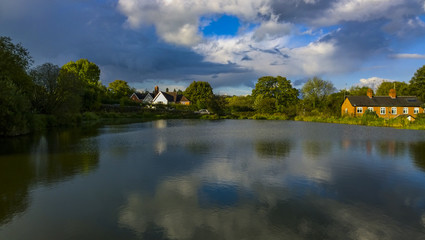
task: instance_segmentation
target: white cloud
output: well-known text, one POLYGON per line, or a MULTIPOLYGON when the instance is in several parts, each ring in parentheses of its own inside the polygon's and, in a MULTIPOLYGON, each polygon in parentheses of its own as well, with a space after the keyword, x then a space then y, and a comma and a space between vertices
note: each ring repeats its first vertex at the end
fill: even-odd
POLYGON ((370 88, 376 91, 380 84, 381 84, 384 82, 393 82, 396 80, 387 79, 376 77, 373 77, 365 79, 360 79, 360 83, 356 84, 361 87, 365 87, 365 86, 370 88))
POLYGON ((289 48, 285 47, 290 40, 289 36, 272 39, 264 39, 260 42, 252 41, 255 36, 255 33, 249 33, 242 36, 231 38, 226 38, 210 39, 210 41, 202 43, 192 49, 198 53, 204 56, 206 61, 224 64, 231 62, 261 74, 265 75, 299 76, 304 75, 311 76, 342 72, 351 67, 351 63, 356 60, 348 59, 342 54, 340 54, 341 49, 337 45, 335 41, 321 42, 313 42, 307 45, 296 48, 289 48))
POLYGON ((425 55, 419 54, 393 54, 395 55, 391 55, 391 57, 396 58, 401 58, 416 59, 425 59, 425 55))
POLYGON ((202 35, 198 30, 200 24, 200 18, 207 15, 222 14, 234 15, 242 19, 248 19, 252 20, 257 18, 258 14, 263 14, 270 13, 269 4, 269 0, 255 1, 257 0, 233 1, 226 0, 208 1, 184 0, 156 0, 152 1, 134 0, 119 0, 118 4, 118 8, 123 14, 127 16, 127 21, 130 27, 136 28, 142 25, 154 25, 159 36, 166 42, 186 46, 192 46, 200 42, 202 35))

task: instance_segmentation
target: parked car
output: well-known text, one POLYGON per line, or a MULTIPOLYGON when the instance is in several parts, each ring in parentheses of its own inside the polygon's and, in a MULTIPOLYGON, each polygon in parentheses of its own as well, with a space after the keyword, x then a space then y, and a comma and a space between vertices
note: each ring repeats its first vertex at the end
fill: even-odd
POLYGON ((206 109, 200 109, 199 111, 195 111, 195 113, 200 114, 210 114, 210 112, 206 109))

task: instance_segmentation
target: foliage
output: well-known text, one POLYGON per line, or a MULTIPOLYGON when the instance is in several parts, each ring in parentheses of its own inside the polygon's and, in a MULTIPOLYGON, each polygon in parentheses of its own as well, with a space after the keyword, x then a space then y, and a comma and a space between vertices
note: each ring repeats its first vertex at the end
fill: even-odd
POLYGON ((31 119, 31 105, 30 96, 34 90, 32 82, 26 71, 32 62, 28 52, 21 44, 13 44, 10 38, 6 37, 0 37, 0 82, 1 86, 0 91, 0 135, 15 135, 28 132, 31 119))
POLYGON ((416 71, 414 75, 411 79, 409 83, 410 83, 409 90, 410 90, 410 94, 418 97, 420 100, 425 102, 425 65, 424 65, 416 71))
POLYGON ((127 98, 131 97, 129 96, 136 91, 135 89, 130 87, 126 81, 122 80, 115 80, 109 84, 107 89, 113 98, 118 99, 125 97, 127 98))
POLYGON ((379 118, 379 117, 376 112, 369 109, 367 109, 362 116, 362 118, 372 119, 376 119, 379 118))
POLYGON ((390 89, 396 89, 397 95, 404 96, 410 95, 409 94, 409 86, 407 83, 403 82, 382 82, 379 86, 376 92, 376 95, 379 96, 388 96, 389 94, 390 89))
POLYGON ((276 109, 277 101, 275 98, 269 97, 262 95, 258 95, 255 99, 254 104, 254 108, 257 112, 262 113, 271 113, 276 112, 276 109))
POLYGON ((326 105, 323 110, 323 112, 327 113, 329 115, 336 116, 340 116, 341 112, 341 106, 345 99, 345 96, 349 95, 347 94, 349 93, 345 90, 340 90, 339 92, 333 93, 328 96, 325 103, 326 105))
POLYGON ((253 111, 254 98, 252 96, 248 95, 249 96, 234 96, 226 98, 227 106, 231 112, 236 112, 253 111))
POLYGON ((213 97, 213 90, 209 83, 208 82, 198 81, 193 81, 186 89, 183 94, 191 101, 193 105, 195 105, 197 109, 200 109, 207 108, 207 104, 213 97))
POLYGON ((91 110, 97 109, 100 105, 101 100, 101 96, 103 89, 101 86, 100 77, 100 69, 96 64, 91 62, 86 59, 80 59, 75 62, 71 61, 64 65, 61 69, 70 73, 74 74, 80 81, 83 86, 82 99, 82 110, 86 111, 91 110))
POLYGON ((335 89, 332 83, 328 81, 323 80, 317 77, 313 77, 313 78, 308 80, 304 85, 301 90, 304 99, 307 105, 312 105, 315 109, 317 105, 317 107, 320 108, 328 96, 333 93, 335 89))
POLYGON ((285 112, 289 106, 295 106, 298 101, 298 90, 291 85, 291 81, 286 79, 285 77, 277 76, 278 77, 266 76, 258 79, 254 89, 252 91, 252 96, 254 100, 254 108, 258 111, 271 113, 276 112, 285 112), (274 104, 274 106, 271 105, 274 104))
POLYGON ((224 115, 229 112, 226 111, 226 104, 227 104, 226 100, 224 96, 218 96, 214 95, 207 103, 207 108, 210 112, 220 116, 220 115, 224 115))
POLYGON ((59 66, 55 65, 51 63, 46 63, 32 69, 29 73, 34 83, 36 84, 34 93, 32 98, 33 106, 38 113, 49 114, 53 113, 57 104, 57 99, 61 96, 58 96, 59 92, 58 91, 59 86, 58 81, 60 70, 59 66))
POLYGON ((369 88, 370 87, 364 86, 362 87, 358 86, 354 86, 349 89, 349 95, 354 96, 367 96, 367 92, 369 88))
POLYGON ((83 102, 82 96, 84 92, 84 85, 79 77, 73 72, 62 68, 58 77, 58 86, 57 90, 56 95, 55 105, 52 112, 55 115, 76 114, 80 113, 82 106, 82 100, 83 102))

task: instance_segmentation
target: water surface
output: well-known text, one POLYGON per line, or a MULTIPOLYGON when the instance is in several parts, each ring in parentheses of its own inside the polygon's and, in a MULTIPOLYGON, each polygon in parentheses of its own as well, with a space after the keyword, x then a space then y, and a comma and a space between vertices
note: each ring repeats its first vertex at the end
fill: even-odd
POLYGON ((184 120, 161 120, 147 123, 110 126, 94 129, 76 129, 36 136, 0 140, 0 239, 305 239, 425 239, 425 132, 384 128, 302 122, 234 120, 216 121, 184 120))

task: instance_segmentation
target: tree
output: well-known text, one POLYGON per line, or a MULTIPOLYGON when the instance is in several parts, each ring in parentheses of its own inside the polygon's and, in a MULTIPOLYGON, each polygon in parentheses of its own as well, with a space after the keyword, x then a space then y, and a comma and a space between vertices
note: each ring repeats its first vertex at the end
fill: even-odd
POLYGON ((354 96, 367 96, 367 92, 369 88, 370 87, 364 86, 363 87, 357 86, 352 86, 349 90, 349 95, 354 96))
POLYGON ((130 87, 126 81, 122 80, 116 80, 108 84, 108 90, 112 95, 114 98, 118 99, 126 97, 129 98, 131 94, 135 92, 136 91, 135 89, 130 87))
POLYGON ((33 106, 37 112, 42 113, 51 114, 54 110, 57 104, 56 99, 57 101, 58 79, 60 71, 60 67, 51 63, 46 63, 32 69, 29 73, 32 79, 35 84, 35 90, 32 98, 33 106))
POLYGON ((94 110, 99 106, 101 101, 102 87, 100 80, 100 69, 96 64, 91 62, 86 59, 80 59, 75 62, 71 61, 66 64, 62 66, 62 70, 73 74, 80 79, 84 90, 82 94, 82 110, 94 110))
POLYGON ((344 100, 345 100, 345 96, 348 96, 348 91, 347 91, 343 89, 338 92, 330 94, 327 98, 326 101, 326 106, 324 109, 324 110, 328 115, 339 116, 340 116, 341 112, 341 106, 344 100))
POLYGON ((409 95, 409 86, 407 83, 403 82, 389 82, 383 81, 379 86, 376 92, 376 95, 379 96, 388 96, 390 89, 394 89, 395 88, 397 92, 397 95, 405 95, 403 96, 409 95))
POLYGON ((208 103, 213 97, 214 96, 212 88, 208 82, 198 81, 194 81, 185 89, 184 94, 192 103, 196 104, 198 109, 206 108, 208 103))
POLYGON ((410 84, 409 91, 410 89, 410 94, 413 95, 417 96, 420 100, 425 101, 425 65, 424 65, 416 71, 414 75, 409 82, 410 84))
POLYGON ((269 113, 276 111, 279 112, 285 112, 289 106, 290 107, 295 106, 298 100, 298 90, 292 87, 291 81, 286 79, 285 77, 277 76, 278 77, 266 76, 258 79, 258 81, 252 91, 252 96, 255 100, 254 101, 254 107, 257 111, 265 106, 269 113), (275 105, 273 108, 270 107, 273 101, 275 105))
POLYGON ((277 106, 277 102, 276 98, 268 97, 267 97, 263 95, 258 95, 255 99, 254 104, 254 108, 257 112, 264 113, 272 113, 276 111, 277 109, 276 104, 277 106))
POLYGON ((27 70, 32 62, 32 60, 27 50, 20 44, 13 44, 11 38, 7 37, 0 37, 0 121, 0 135, 16 135, 28 132, 31 115, 31 107, 30 96, 34 85, 27 73, 27 70))
POLYGON ((73 71, 69 71, 65 69, 61 69, 58 78, 58 86, 56 92, 56 100, 55 107, 52 112, 54 115, 61 117, 65 117, 79 113, 82 107, 83 97, 82 97, 85 90, 81 79, 73 71))
POLYGON ((323 105, 327 97, 335 91, 335 89, 332 83, 328 81, 323 80, 317 77, 313 77, 313 78, 308 80, 304 85, 301 90, 304 99, 307 104, 312 104, 313 108, 320 107, 323 105))
POLYGON ((252 96, 250 95, 246 96, 234 96, 226 98, 227 106, 230 110, 232 112, 238 112, 253 111, 254 100, 252 96))

